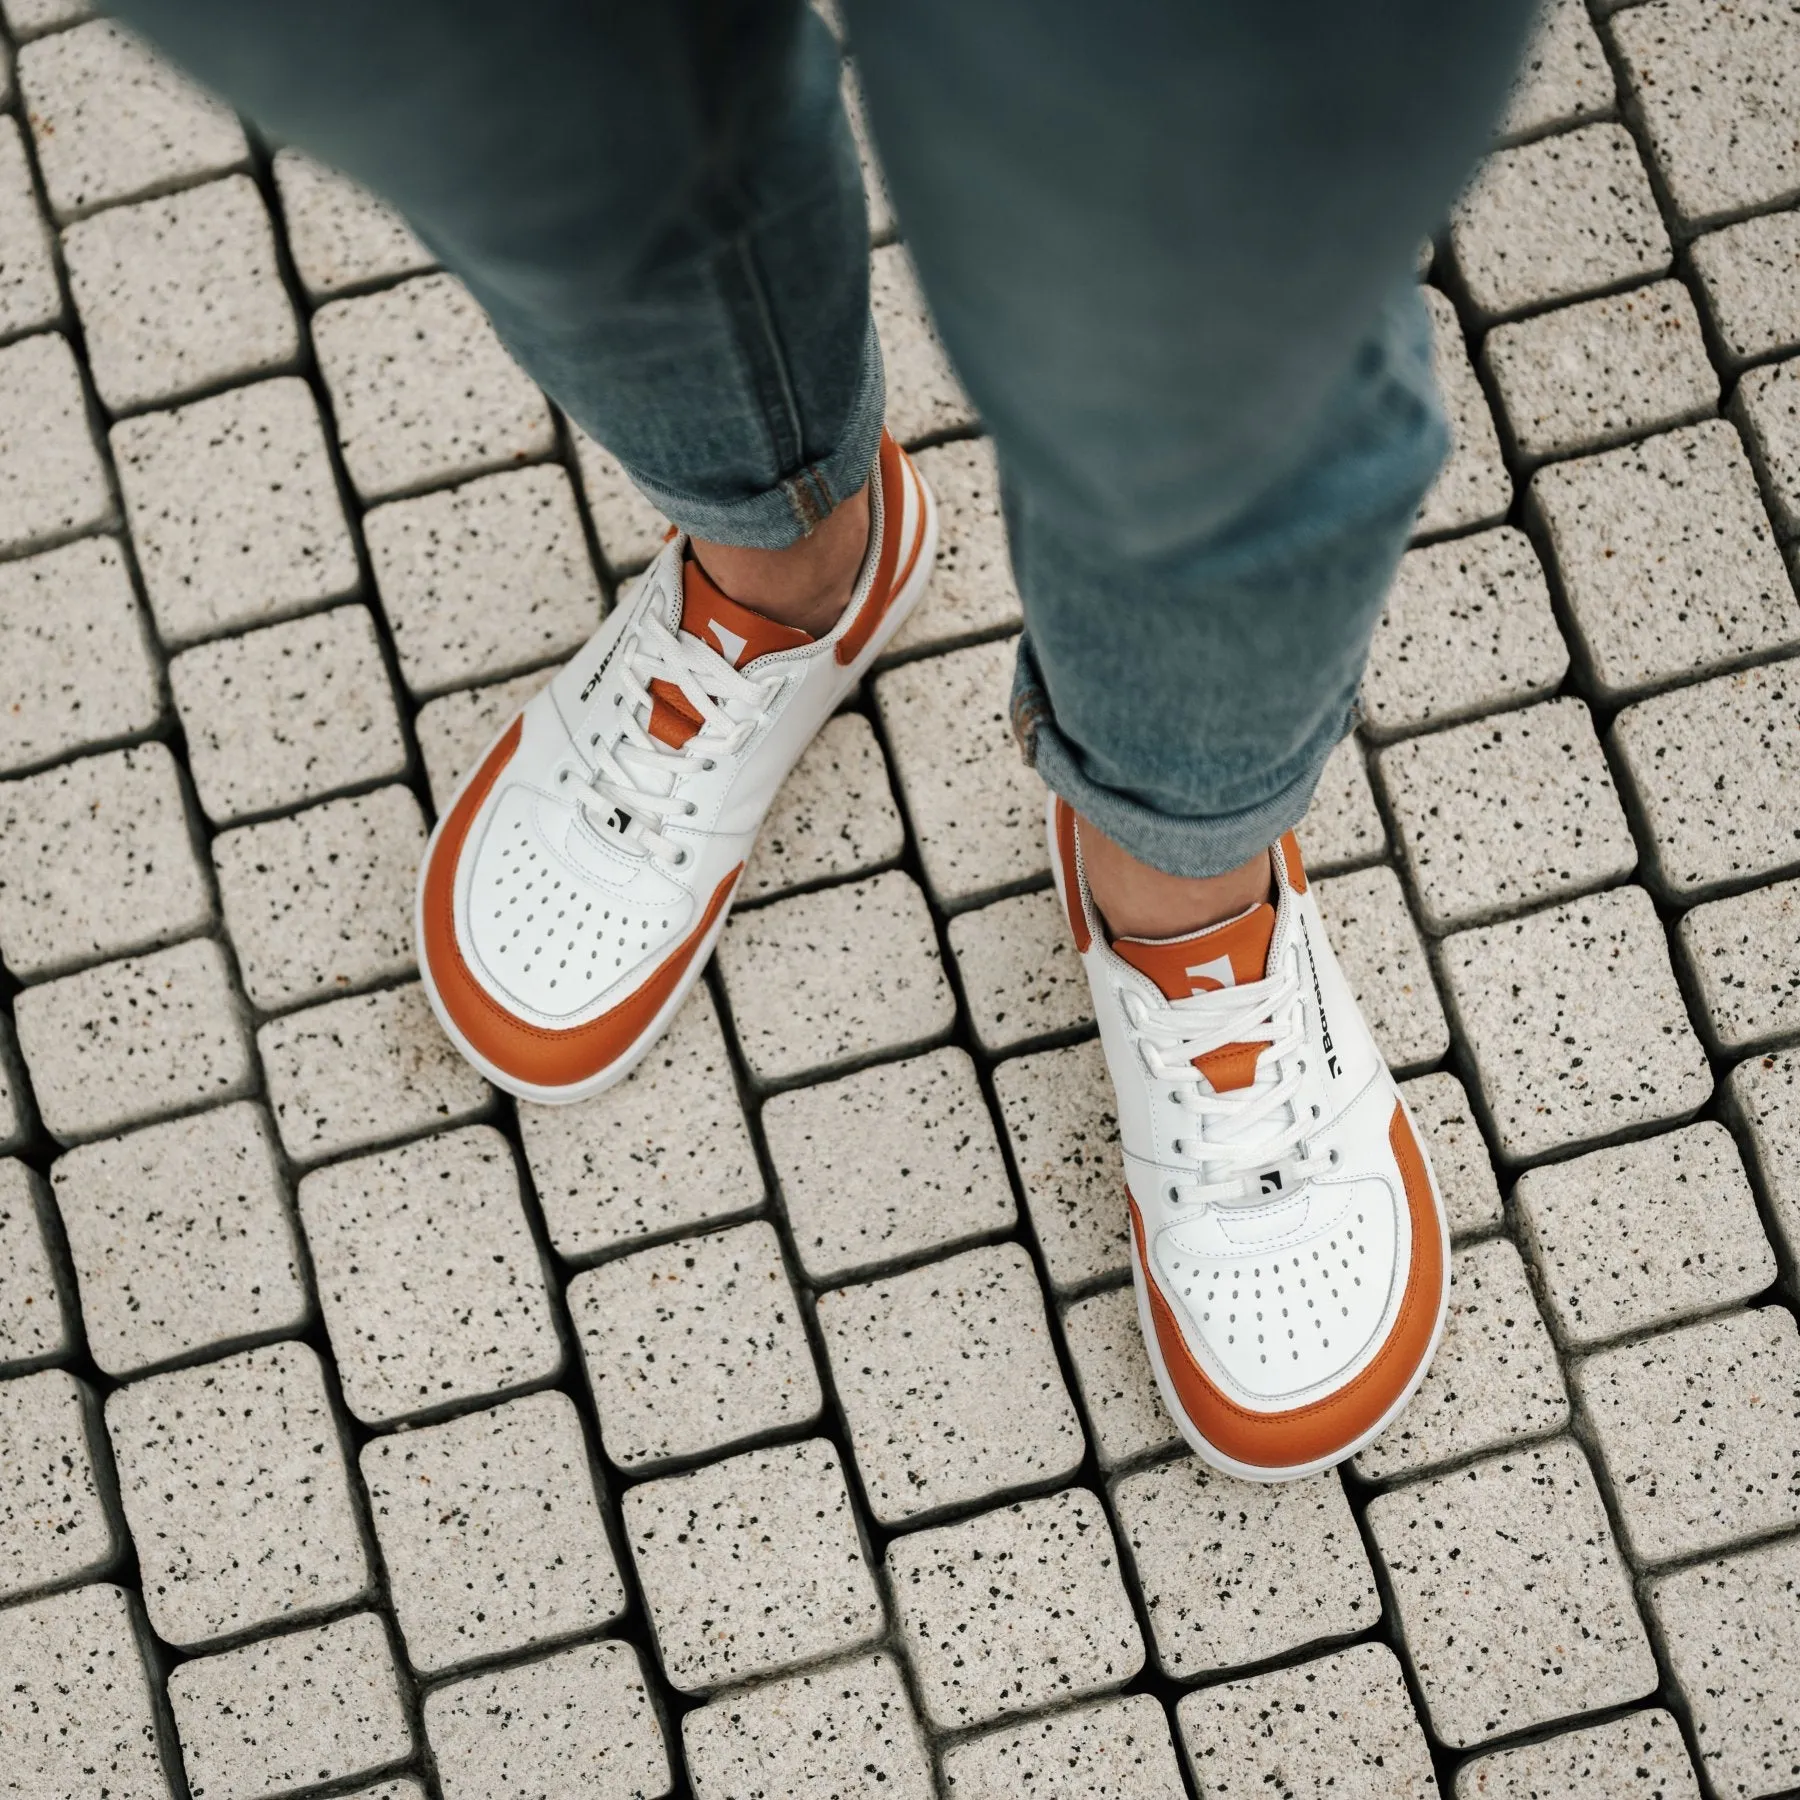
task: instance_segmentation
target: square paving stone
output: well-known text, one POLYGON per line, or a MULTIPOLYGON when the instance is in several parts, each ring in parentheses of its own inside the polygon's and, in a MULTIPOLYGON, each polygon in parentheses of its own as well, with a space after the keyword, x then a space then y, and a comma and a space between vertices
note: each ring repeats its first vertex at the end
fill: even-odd
POLYGON ((1378 1496, 1368 1508, 1368 1522, 1394 1594, 1402 1637, 1435 1731, 1451 1747, 1463 1748, 1578 1713, 1643 1698, 1658 1684, 1656 1665, 1590 1469, 1575 1444, 1560 1439, 1544 1446, 1501 1454, 1467 1468, 1378 1496))
POLYGON ((523 1211, 510 1145, 491 1127, 476 1126, 313 1172, 299 1183, 298 1204, 347 1408, 366 1424, 391 1424, 481 1396, 502 1394, 555 1377, 563 1361, 543 1272, 523 1211))
POLYGON ((204 930, 214 919, 211 893, 193 844, 175 760, 164 743, 152 742, 63 765, 34 776, 0 784, 0 953, 12 973, 28 981, 56 975, 95 960, 153 948, 204 930))
POLYGON ((1395 1654, 1383 1643, 1366 1643, 1295 1667, 1213 1687, 1184 1697, 1177 1709, 1179 1728, 1198 1788, 1207 1800, 1263 1800, 1266 1795, 1333 1796, 1348 1800, 1436 1800, 1438 1792, 1427 1741, 1415 1715, 1395 1654))
POLYGON ((1539 1742, 1465 1762, 1456 1773, 1455 1800, 1544 1800, 1552 1794, 1580 1794, 1584 1800, 1700 1800, 1700 1793, 1679 1727, 1667 1711, 1646 1709, 1600 1725, 1553 1736, 1539 1742))
POLYGON ((1010 1229, 1017 1215, 990 1115, 969 1056, 958 1048, 775 1096, 761 1114, 797 1253, 807 1277, 816 1282, 838 1280, 1010 1229))
POLYGON ((1800 868, 1800 659, 1748 669, 1637 703, 1617 716, 1613 734, 1649 829, 1648 860, 1666 891, 1687 899, 1703 897, 1709 888, 1792 873, 1800 868))
POLYGON ((1360 742, 1354 735, 1345 738, 1331 751, 1307 811, 1296 830, 1310 875, 1322 875, 1358 866, 1387 854, 1386 830, 1379 811, 1360 742))
POLYGON ((454 1049, 440 1030, 418 983, 334 1002, 268 1023, 256 1034, 270 1100, 285 1150, 297 1162, 306 1163, 431 1129, 459 1124, 488 1111, 494 1091, 454 1049))
POLYGON ((1730 409, 1744 431, 1760 475, 1773 519, 1784 535, 1800 534, 1800 361, 1791 361, 1748 371, 1740 381, 1730 409))
POLYGON ((800 1794, 833 1795, 839 1800, 931 1800, 935 1790, 922 1734, 898 1666, 886 1653, 878 1652, 824 1669, 803 1673, 716 1701, 685 1714, 682 1725, 688 1771, 697 1800, 784 1800, 800 1794))
POLYGON ((871 311, 883 354, 888 396, 887 423, 894 436, 906 445, 925 435, 973 425, 975 412, 950 365, 928 313, 911 260, 904 247, 896 244, 875 250, 870 262, 871 311))
POLYGON ((377 1438, 361 1450, 361 1469, 408 1659, 415 1670, 434 1674, 477 1660, 531 1650, 608 1625, 624 1610, 626 1594, 610 1547, 578 1414, 566 1394, 550 1390, 449 1421, 377 1438))
POLYGON ((1531 460, 1586 451, 1711 415, 1718 408, 1719 382, 1709 363, 1694 303, 1681 283, 1666 280, 1624 294, 1591 300, 1494 328, 1482 350, 1519 453, 1531 460))
POLYGON ((1677 1686, 1687 1703, 1705 1777, 1712 1794, 1763 1797, 1790 1790, 1800 1779, 1800 1539, 1789 1537, 1772 1545, 1678 1570, 1653 1583, 1648 1596, 1677 1686))
POLYGON ((1455 310, 1448 297, 1432 288, 1421 290, 1432 320, 1435 376, 1452 438, 1447 460, 1421 507, 1415 528, 1421 533, 1433 534, 1499 523, 1505 517, 1512 500, 1512 485, 1488 403, 1469 358, 1455 310))
POLYGON ((1778 1306, 1710 1320, 1582 1359, 1574 1366, 1574 1381, 1615 1493, 1627 1548, 1637 1563, 1655 1563, 1712 1551, 1800 1521, 1800 1334, 1792 1315, 1778 1306))
POLYGON ((164 1641, 187 1649, 261 1626, 346 1606, 367 1596, 372 1576, 351 1496, 349 1472, 317 1355, 303 1343, 280 1343, 193 1368, 148 1376, 109 1395, 105 1410, 126 1518, 137 1548, 148 1618, 164 1641))
POLYGON ((299 327, 279 273, 272 226, 258 188, 248 176, 234 175, 199 188, 110 210, 67 227, 62 238, 72 296, 81 319, 95 385, 106 406, 116 414, 188 394, 207 386, 290 367, 300 355, 299 327))
POLYGON ((1050 1496, 1019 1502, 963 1521, 895 1538, 885 1557, 904 1644, 928 1723, 940 1730, 975 1725, 1120 1688, 1144 1666, 1143 1642, 1121 1579, 1116 1546, 1100 1498, 1084 1488, 1071 1488, 1050 1496))
POLYGON ((856 1518, 836 1449, 823 1439, 740 1454, 689 1473, 631 1486, 623 1498, 623 1517, 665 1676, 682 1693, 695 1693, 862 1647, 884 1633, 884 1606, 863 1553, 856 1518))
POLYGON ((1475 310, 1489 319, 1668 273, 1673 254, 1647 175, 1630 134, 1620 125, 1600 124, 1490 154, 1457 204, 1450 221, 1451 248, 1475 310))
POLYGON ((1130 1269, 1129 1227, 1113 1090, 1097 1040, 1004 1063, 995 1073, 995 1090, 1034 1230, 1054 1289, 1063 1295, 1130 1269))
POLYGON ((1707 1014, 1714 1041, 1723 1049, 1742 1051, 1800 1035, 1800 881, 1790 881, 1693 908, 1681 920, 1678 937, 1707 1014))
POLYGON ((1530 501, 1552 547, 1575 631, 1601 697, 1618 700, 1674 680, 1800 644, 1800 605, 1758 494, 1756 480, 1735 429, 1724 421, 1712 420, 1604 454, 1540 470, 1531 483, 1530 501))
POLYGON ((1493 1239, 1458 1250, 1453 1256, 1449 1314, 1444 1334, 1422 1386, 1401 1417, 1354 1460, 1357 1474, 1380 1481, 1417 1473, 1457 1459, 1564 1428, 1570 1419, 1568 1399, 1552 1342, 1540 1314, 1518 1250, 1506 1239, 1493 1239))
POLYGON ((768 1221, 754 1221, 709 1236, 688 1238, 633 1253, 586 1271, 569 1284, 568 1300, 600 1420, 602 1443, 613 1462, 632 1470, 715 1452, 816 1420, 823 1399, 799 1306, 783 1266, 779 1239, 768 1221))
POLYGON ((379 293, 327 303, 314 315, 311 328, 319 365, 334 406, 346 468, 361 498, 370 502, 550 454, 556 431, 548 404, 506 351, 483 313, 458 280, 429 274, 379 293))
POLYGON ((1446 1209, 1452 1237, 1461 1237, 1500 1226, 1503 1215, 1502 1202, 1489 1153, 1461 1082, 1453 1075, 1437 1071, 1402 1084, 1400 1091, 1424 1144, 1446 1209))
POLYGON ((861 882, 808 893, 733 916, 721 941, 718 958, 740 1043, 753 1077, 773 1082, 887 1050, 917 1045, 949 1029, 955 1005, 939 959, 936 934, 923 894, 909 876, 896 870, 861 882))
POLYGON ((835 1290, 820 1297, 816 1313, 868 1505, 877 1523, 895 1525, 1024 1488, 1068 1480, 1086 1453, 1082 1430, 1059 1368, 1041 1290, 1029 1254, 1016 1243, 975 1249, 880 1282, 835 1290))
POLYGON ((64 1144, 104 1135, 167 1113, 239 1096, 253 1087, 254 1071, 246 1022, 221 947, 202 938, 136 958, 113 962, 28 989, 14 1001, 18 1035, 44 1125, 64 1144))
POLYGON ((1551 1321, 1565 1344, 1578 1349, 1743 1301, 1771 1285, 1777 1269, 1735 1144, 1723 1125, 1706 1122, 1525 1172, 1513 1196, 1524 1238, 1536 1263, 1551 1321))
POLYGON ((616 577, 639 570, 655 558, 666 539, 671 524, 639 490, 615 458, 572 421, 568 429, 576 454, 577 471, 595 533, 609 571, 616 577))
POLYGON ((170 1800, 171 1791, 158 1748, 158 1730, 131 1600, 123 1590, 107 1584, 94 1584, 0 1611, 0 1667, 8 1671, 0 1703, 11 1788, 17 1795, 53 1797, 103 1794, 106 1800, 170 1800))
POLYGON ((588 556, 568 474, 557 466, 542 466, 483 477, 458 488, 375 507, 362 522, 383 609, 390 623, 403 678, 416 697, 565 658, 586 642, 601 622, 601 592, 588 556))
POLYGON ((369 794, 330 801, 290 817, 222 832, 211 845, 226 919, 251 1001, 268 1012, 415 973, 413 899, 426 829, 417 801, 406 787, 392 785, 369 794))
POLYGON ((1 9, 14 39, 21 42, 50 30, 80 21, 91 15, 88 0, 5 0, 1 9))
POLYGON ((1107 1472, 1151 1454, 1176 1447, 1182 1441, 1157 1392, 1145 1347, 1132 1287, 1110 1288, 1070 1306, 1064 1313, 1064 1333, 1099 1464, 1107 1472))
POLYGON ((764 1201, 763 1181, 734 1085, 727 1049, 710 992, 703 983, 693 990, 668 1031, 624 1081, 587 1100, 563 1107, 522 1102, 517 1107, 525 1154, 554 1247, 565 1260, 585 1261, 641 1240, 683 1232, 753 1210, 764 1201))
POLYGON ((444 1800, 630 1800, 654 1800, 670 1791, 671 1775, 662 1730, 635 1651, 625 1642, 603 1642, 571 1648, 534 1662, 438 1686, 427 1695, 422 1714, 444 1800))
POLYGON ((434 807, 441 815, 447 808, 461 777, 476 765, 483 752, 521 710, 527 701, 546 685, 554 671, 541 670, 488 686, 444 696, 426 703, 413 720, 434 807))
POLYGON ((1011 1792, 1052 1800, 1181 1800, 1185 1794, 1165 1712, 1153 1697, 1141 1694, 1106 1700, 960 1740, 943 1753, 945 1793, 968 1800, 1011 1792))
POLYGON ((45 1588, 71 1585, 102 1573, 117 1557, 123 1543, 108 1500, 112 1475, 100 1446, 98 1410, 87 1387, 64 1370, 50 1369, 0 1382, 0 1599, 11 1600, 45 1588))
POLYGON ((1364 1630, 1380 1619, 1381 1600, 1339 1477, 1333 1472, 1281 1484, 1252 1484, 1218 1474, 1191 1456, 1123 1478, 1114 1487, 1114 1501, 1149 1618, 1159 1665, 1167 1676, 1184 1681, 1364 1630))
POLYGON ((993 448, 989 439, 956 441, 922 450, 914 458, 916 468, 933 492, 939 506, 939 539, 935 567, 924 599, 891 641, 887 655, 947 646, 966 637, 1018 628, 1023 617, 1012 572, 993 448))
POLYGON ((225 1794, 232 1800, 259 1800, 315 1784, 368 1773, 409 1758, 414 1741, 385 1628, 375 1614, 363 1611, 323 1626, 285 1634, 180 1665, 169 1677, 169 1693, 189 1778, 196 1795, 225 1794))
POLYGON ((52 1171, 56 1201, 79 1283, 88 1350, 105 1373, 121 1379, 202 1351, 227 1349, 299 1331, 312 1313, 294 1227, 267 1120, 259 1105, 241 1102, 77 1148, 58 1160, 52 1171))
POLYGON ((1440 1059, 1449 1048, 1449 1033, 1423 944, 1407 908, 1396 873, 1384 866, 1319 881, 1315 890, 1331 944, 1380 1051, 1394 1072, 1407 1073, 1440 1059))
MULTIPOLYGON (((49 544, 110 523, 116 515, 111 487, 96 448, 81 379, 66 337, 47 331, 0 349, 0 553, 11 554, 49 544)), ((8 570, 9 587, 23 571, 8 570)))
POLYGON ((1690 254, 1717 340, 1728 362, 1735 365, 1751 359, 1800 349, 1800 291, 1792 277, 1800 261, 1800 210, 1762 215, 1702 236, 1691 245, 1690 254))
POLYGON ((1633 872, 1639 856, 1587 707, 1577 698, 1563 698, 1402 742, 1383 752, 1379 766, 1428 930, 1443 932, 1618 881, 1633 872))
POLYGON ((62 315, 62 296, 49 231, 39 208, 18 124, 10 117, 0 121, 0 233, 8 248, 0 269, 0 333, 13 336, 58 322, 62 315))
POLYGON ((975 1034, 983 1049, 998 1053, 1033 1039, 1092 1025, 1092 1002, 1086 974, 1071 939, 1067 915, 1052 889, 1047 888, 999 900, 954 917, 949 924, 949 938, 975 1034))
POLYGON ((310 300, 317 302, 360 285, 430 269, 433 257, 394 210, 354 181, 299 151, 284 147, 275 154, 272 165, 290 250, 298 274, 310 300))
POLYGON ((356 593, 361 578, 313 394, 303 379, 283 377, 235 389, 172 411, 141 415, 114 425, 110 438, 141 574, 162 642, 175 648, 238 627, 279 619, 356 593))
POLYGON ((13 1374, 65 1356, 74 1344, 72 1308, 62 1294, 48 1235, 49 1203, 41 1178, 21 1161, 0 1158, 0 1370, 13 1374))
POLYGON ((1549 0, 1541 5, 1523 67, 1514 85, 1500 129, 1503 138, 1523 137, 1598 116, 1611 115, 1616 101, 1614 78, 1584 0, 1549 0))
POLYGON ((1649 897, 1641 888, 1626 886, 1512 921, 1465 932, 1444 941, 1442 956, 1449 989, 1504 1158, 1521 1161, 1640 1126, 1681 1120, 1707 1101, 1712 1079, 1671 969, 1666 939, 1649 897))
POLYGON ((244 165, 250 152, 242 129, 228 107, 192 82, 133 33, 109 20, 95 20, 33 43, 19 53, 18 68, 48 200, 61 221, 244 165))

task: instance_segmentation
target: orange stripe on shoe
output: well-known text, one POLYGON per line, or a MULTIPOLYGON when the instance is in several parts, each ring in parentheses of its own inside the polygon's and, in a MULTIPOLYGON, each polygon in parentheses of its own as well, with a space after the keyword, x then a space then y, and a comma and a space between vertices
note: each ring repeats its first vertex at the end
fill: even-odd
POLYGON ((1389 1141, 1401 1171, 1411 1227, 1412 1255, 1408 1282, 1393 1329, 1370 1365, 1339 1393, 1282 1413, 1260 1413, 1243 1407, 1220 1390, 1197 1364, 1150 1269, 1141 1216, 1135 1200, 1128 1196, 1134 1239, 1164 1365, 1185 1413, 1198 1433, 1223 1453, 1243 1465, 1271 1470, 1302 1466, 1344 1450, 1373 1428, 1407 1389, 1430 1348, 1441 1305, 1445 1274, 1441 1234, 1428 1171, 1403 1107, 1397 1102, 1390 1126, 1389 1141))
POLYGON ((440 1002, 476 1053, 514 1080, 546 1088, 569 1086, 599 1074, 637 1041, 669 999, 724 906, 743 867, 742 863, 719 883, 696 927, 638 990, 616 1006, 581 1026, 559 1029, 534 1026, 515 1017, 479 984, 463 957, 454 932, 455 871, 472 822, 519 744, 523 720, 518 718, 489 753, 482 766, 454 806, 430 855, 423 900, 424 952, 440 1002))
POLYGON ((908 554, 902 566, 900 539, 904 524, 907 472, 911 462, 884 427, 878 453, 876 473, 881 483, 883 510, 883 540, 874 579, 856 618, 839 642, 834 655, 841 666, 853 662, 871 640, 893 600, 915 568, 925 537, 923 510, 908 554))
POLYGON ((1278 847, 1284 866, 1288 885, 1296 894, 1304 894, 1309 886, 1296 833, 1290 829, 1278 841, 1278 847))
POLYGON ((1092 936, 1081 900, 1076 842, 1076 816, 1068 803, 1059 796, 1055 803, 1055 826, 1056 850, 1061 863, 1063 891, 1068 919, 1078 953, 1084 954, 1090 949, 1092 936))

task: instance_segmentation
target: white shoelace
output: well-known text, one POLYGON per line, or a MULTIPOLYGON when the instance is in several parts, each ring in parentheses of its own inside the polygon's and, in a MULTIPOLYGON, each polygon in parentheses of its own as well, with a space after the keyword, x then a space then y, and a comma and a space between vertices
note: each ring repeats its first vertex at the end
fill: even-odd
POLYGON ((1258 981, 1198 993, 1178 1001, 1151 1002, 1134 992, 1124 994, 1124 1008, 1149 1072, 1195 1120, 1194 1136, 1177 1141, 1179 1154, 1199 1162, 1199 1176, 1174 1179, 1166 1196, 1181 1205, 1240 1206, 1265 1201, 1273 1190, 1263 1179, 1272 1174, 1280 1190, 1292 1189, 1333 1165, 1333 1156, 1311 1153, 1305 1140, 1317 1110, 1299 1102, 1305 1039, 1300 981, 1292 972, 1258 981), (1258 1057, 1254 1079, 1248 1086, 1218 1094, 1194 1062, 1211 1052, 1242 1043, 1268 1043, 1258 1057))

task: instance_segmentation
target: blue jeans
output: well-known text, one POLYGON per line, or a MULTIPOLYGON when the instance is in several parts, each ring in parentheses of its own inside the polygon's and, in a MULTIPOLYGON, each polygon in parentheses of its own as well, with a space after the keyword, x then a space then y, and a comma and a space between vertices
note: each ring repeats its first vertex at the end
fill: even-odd
MULTIPOLYGON (((1533 0, 1393 0, 1377 8, 1292 0, 844 0, 870 115, 906 238, 947 348, 996 445, 1024 617, 1013 711, 1023 744, 1052 789, 1137 857, 1176 874, 1213 874, 1243 862, 1299 819, 1349 712, 1383 596, 1445 445, 1411 262, 1480 151, 1521 49, 1533 0)), ((120 12, 280 139, 306 146, 391 199, 482 303, 522 364, 674 520, 703 537, 765 548, 789 544, 866 479, 883 415, 883 373, 868 314, 866 223, 857 157, 839 101, 839 48, 803 0, 286 0, 124 0, 120 12)))

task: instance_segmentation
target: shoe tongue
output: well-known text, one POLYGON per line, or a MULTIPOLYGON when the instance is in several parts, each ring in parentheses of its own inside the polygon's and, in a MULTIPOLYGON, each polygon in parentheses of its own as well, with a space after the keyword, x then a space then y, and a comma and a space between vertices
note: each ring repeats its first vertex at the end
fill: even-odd
POLYGON ((716 650, 736 669, 766 654, 812 644, 816 640, 806 632, 776 622, 736 602, 719 589, 691 556, 682 563, 683 592, 680 628, 716 650))
POLYGON ((1260 902, 1235 918, 1179 938, 1162 940, 1115 938, 1112 947, 1119 956, 1150 978, 1171 1002, 1198 993, 1263 979, 1276 923, 1276 910, 1270 902, 1260 902))

